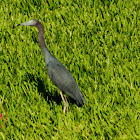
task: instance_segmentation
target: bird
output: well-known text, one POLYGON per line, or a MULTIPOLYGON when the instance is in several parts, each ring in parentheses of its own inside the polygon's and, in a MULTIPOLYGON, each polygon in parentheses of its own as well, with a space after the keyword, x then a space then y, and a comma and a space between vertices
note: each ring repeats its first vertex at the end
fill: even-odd
POLYGON ((63 112, 66 113, 68 113, 68 105, 69 105, 67 100, 67 96, 66 95, 70 96, 72 98, 77 102, 75 103, 79 106, 83 106, 81 105, 86 104, 86 101, 84 96, 80 90, 73 76, 72 75, 64 65, 55 57, 51 54, 47 47, 45 43, 44 34, 44 27, 40 21, 36 19, 32 19, 28 21, 23 23, 18 24, 15 26, 33 26, 37 27, 38 31, 38 38, 41 49, 44 56, 45 64, 47 68, 47 72, 50 79, 53 83, 59 90, 59 92, 61 96, 62 100, 64 104, 63 112))

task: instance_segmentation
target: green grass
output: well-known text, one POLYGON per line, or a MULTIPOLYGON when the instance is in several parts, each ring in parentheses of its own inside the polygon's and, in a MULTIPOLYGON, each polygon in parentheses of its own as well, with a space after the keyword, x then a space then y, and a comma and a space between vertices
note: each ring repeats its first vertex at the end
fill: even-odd
MULTIPOLYGON (((1 16, 0 25, 0 103, 7 111, 7 121, 5 125, 0 128, 0 139, 36 139, 50 139, 55 140, 59 139, 76 140, 84 140, 95 139, 99 140, 112 139, 121 140, 140 139, 140 92, 139 88, 140 84, 140 76, 139 72, 140 68, 140 63, 139 59, 140 53, 140 17, 139 4, 138 0, 106 0, 102 1, 84 0, 59 0, 53 3, 52 0, 44 1, 43 0, 35 2, 31 0, 22 2, 10 0, 6 1, 1 0, 0 13, 1 16), (69 102, 69 111, 68 115, 63 115, 63 103, 59 94, 58 90, 49 79, 45 66, 43 55, 39 46, 37 37, 38 33, 36 27, 15 27, 13 26, 31 19, 39 19, 45 27, 45 37, 46 43, 51 53, 63 63, 72 74, 76 80, 80 89, 85 96, 88 105, 78 108, 72 100, 68 98, 69 102)), ((0 124, 3 122, 0 119, 0 124)))

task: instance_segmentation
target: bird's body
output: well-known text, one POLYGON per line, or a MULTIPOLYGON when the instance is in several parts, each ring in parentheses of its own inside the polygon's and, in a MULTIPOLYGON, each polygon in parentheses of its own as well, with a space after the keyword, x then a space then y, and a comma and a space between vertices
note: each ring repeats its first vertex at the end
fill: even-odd
POLYGON ((76 83, 76 82, 73 77, 67 69, 58 61, 57 60, 57 64, 52 63, 54 62, 49 62, 48 66, 47 67, 49 77, 52 82, 62 91, 67 94, 72 98, 75 100, 76 100, 76 102, 79 106, 79 104, 82 105, 84 100, 85 100, 83 95, 81 93, 76 83))
MULTIPOLYGON (((43 26, 38 20, 34 19, 35 20, 31 20, 25 23, 19 24, 17 26, 21 25, 30 26, 36 26, 38 28, 39 32, 39 36, 38 36, 41 49, 42 49, 42 54, 43 52, 45 62, 47 69, 48 74, 50 79, 60 90, 68 95, 76 101, 77 105, 83 105, 84 102, 86 102, 83 94, 81 93, 75 80, 71 74, 61 62, 51 54, 45 44, 44 36, 44 30, 43 26)), ((63 98, 61 94, 62 100, 63 98)))
POLYGON ((72 98, 75 100, 76 100, 77 105, 82 105, 83 103, 84 97, 81 93, 78 87, 76 82, 71 74, 66 68, 66 67, 63 66, 61 62, 52 55, 51 55, 46 48, 42 48, 42 51, 44 55, 45 62, 47 69, 48 74, 50 79, 54 84, 56 86, 62 91, 67 94, 72 98))

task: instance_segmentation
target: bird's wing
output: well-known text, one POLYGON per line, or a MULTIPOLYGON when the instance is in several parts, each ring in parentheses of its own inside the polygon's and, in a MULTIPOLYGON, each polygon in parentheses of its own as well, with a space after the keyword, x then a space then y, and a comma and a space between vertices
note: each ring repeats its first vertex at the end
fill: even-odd
POLYGON ((50 78, 50 79, 58 88, 66 93, 71 97, 75 99, 76 99, 76 95, 79 91, 79 89, 77 85, 75 80, 69 71, 60 63, 55 63, 49 62, 48 66, 47 67, 48 74, 50 78))

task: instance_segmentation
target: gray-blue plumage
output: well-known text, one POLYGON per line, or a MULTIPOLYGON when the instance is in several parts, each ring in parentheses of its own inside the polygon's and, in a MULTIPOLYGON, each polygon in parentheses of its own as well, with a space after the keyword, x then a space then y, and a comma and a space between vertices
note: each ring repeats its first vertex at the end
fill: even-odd
POLYGON ((52 55, 50 53, 48 50, 49 49, 43 48, 42 51, 44 56, 45 62, 47 69, 48 74, 51 81, 62 91, 67 94, 72 98, 75 100, 76 100, 77 105, 82 105, 85 100, 85 99, 82 93, 81 93, 75 80, 71 74, 62 64, 62 63, 52 55))
POLYGON ((38 28, 39 32, 39 37, 38 35, 40 45, 41 47, 47 69, 50 80, 62 91, 68 95, 76 101, 77 105, 83 105, 83 103, 86 103, 84 96, 80 91, 77 84, 75 80, 71 74, 62 64, 62 63, 55 58, 49 51, 45 44, 44 37, 44 30, 43 26, 38 20, 34 19, 27 22, 19 24, 17 26, 21 25, 28 26, 36 26, 38 28))
POLYGON ((58 60, 53 60, 55 61, 50 61, 47 66, 48 76, 49 74, 50 79, 59 89, 67 94, 76 101, 78 105, 81 104, 82 106, 83 102, 84 101, 85 101, 84 97, 80 91, 76 83, 76 82, 73 77, 70 73, 58 60))

